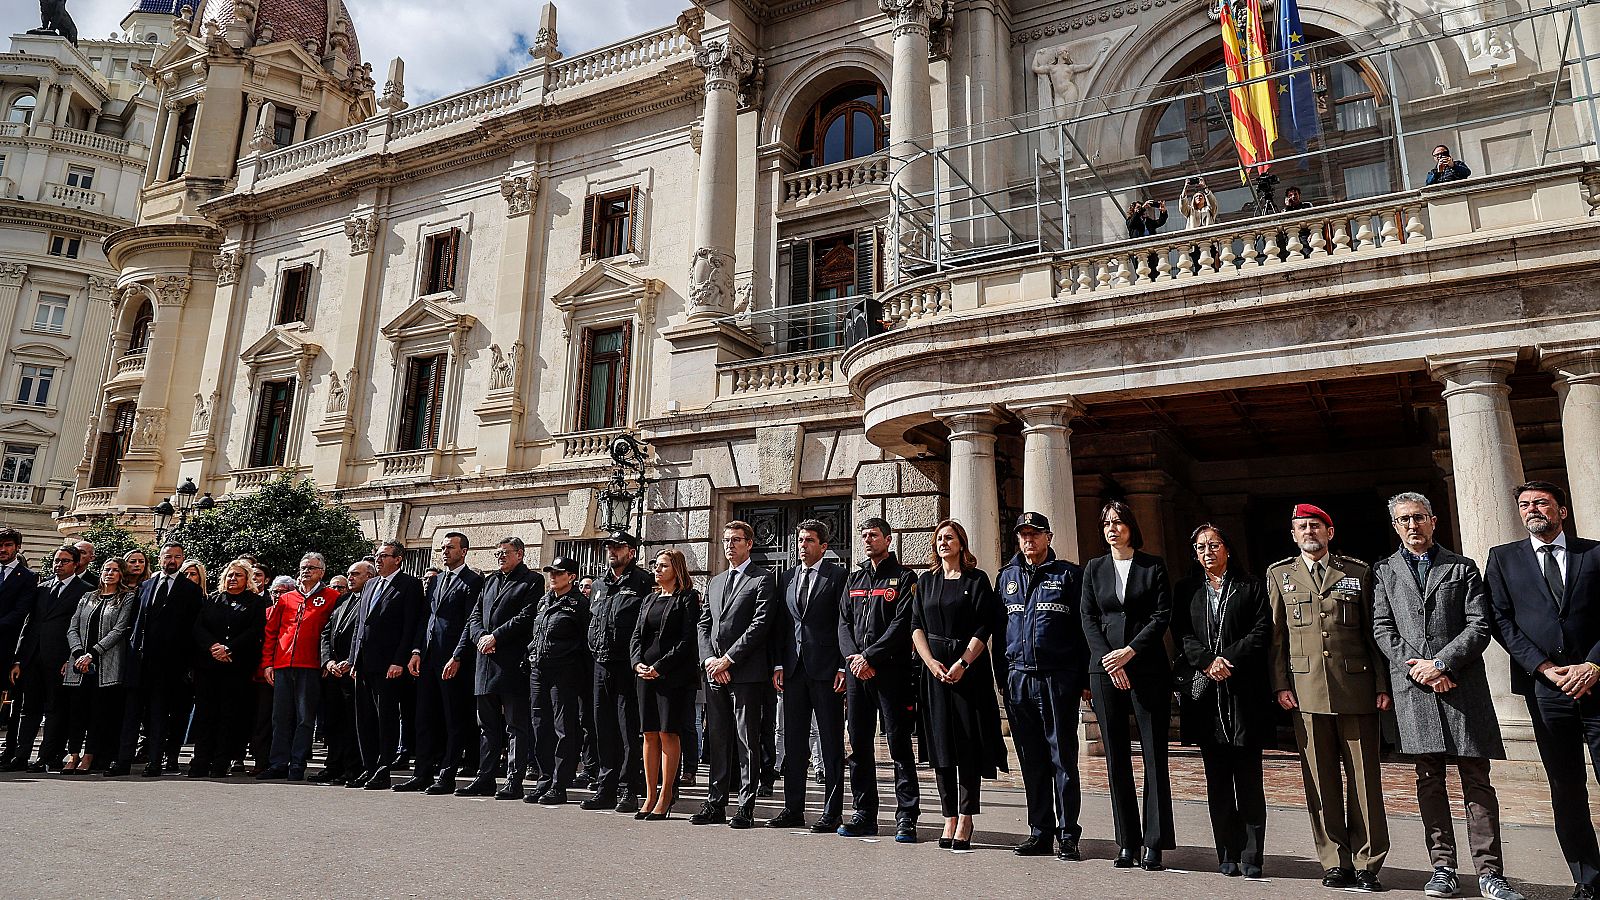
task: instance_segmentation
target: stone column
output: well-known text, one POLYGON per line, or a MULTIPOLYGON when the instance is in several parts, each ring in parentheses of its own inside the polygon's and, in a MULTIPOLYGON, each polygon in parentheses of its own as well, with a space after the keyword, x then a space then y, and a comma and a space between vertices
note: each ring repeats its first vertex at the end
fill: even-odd
POLYGON ((61 127, 67 127, 70 123, 70 111, 71 101, 74 94, 70 85, 64 85, 59 86, 59 96, 55 112, 54 124, 61 127))
POLYGON ((250 154, 250 148, 263 101, 261 96, 246 93, 245 97, 247 102, 246 113, 244 117, 237 157, 242 159, 250 154))
MULTIPOLYGON (((1465 358, 1429 358, 1430 375, 1443 383, 1459 530, 1460 552, 1485 566, 1490 547, 1526 537, 1511 492, 1525 478, 1509 402, 1509 387, 1505 380, 1516 364, 1516 351, 1465 358)), ((1507 738, 1514 740, 1530 726, 1526 705, 1509 691, 1510 658, 1498 642, 1491 642, 1483 657, 1496 708, 1507 738)), ((1511 749, 1513 758, 1531 758, 1532 745, 1511 749)))
POLYGON ((990 407, 943 412, 938 415, 950 427, 949 444, 950 448, 949 503, 950 517, 965 527, 980 568, 994 576, 999 568, 999 529, 998 488, 995 463, 995 429, 1002 421, 990 407))
POLYGON ((307 137, 307 124, 312 112, 305 110, 300 110, 295 112, 295 121, 293 133, 292 142, 296 144, 303 142, 307 137))
POLYGON ((740 80, 752 71, 755 58, 729 34, 720 40, 706 42, 695 52, 695 62, 705 73, 705 101, 699 175, 694 224, 695 247, 689 287, 688 321, 704 321, 728 315, 733 311, 733 282, 737 194, 737 97, 740 80))
POLYGON ((164 117, 158 145, 152 156, 152 161, 147 177, 147 186, 166 181, 174 147, 179 105, 177 101, 169 100, 164 103, 164 117))
POLYGON ((40 91, 37 96, 31 132, 38 135, 45 126, 53 124, 58 101, 60 88, 53 82, 46 79, 40 79, 40 91))
POLYGON ((145 368, 137 402, 137 417, 129 451, 123 460, 115 505, 144 508, 170 493, 174 485, 158 485, 167 445, 169 389, 178 355, 181 320, 191 287, 189 275, 157 275, 147 289, 155 298, 155 316, 151 325, 145 368))
POLYGON ((1012 408, 1023 422, 1024 451, 1023 456, 1023 510, 1040 512, 1050 519, 1053 532, 1052 545, 1059 557, 1078 563, 1083 562, 1078 541, 1077 515, 1070 444, 1070 421, 1083 413, 1083 408, 1076 400, 1069 398, 1060 401, 1012 408))
POLYGON ((1165 471, 1149 470, 1140 472, 1118 473, 1114 477, 1126 492, 1126 501, 1133 511, 1141 533, 1144 551, 1164 559, 1170 567, 1184 559, 1184 554, 1169 560, 1167 553, 1167 502, 1172 496, 1174 485, 1170 476, 1165 471))
MULTIPOLYGON (((197 152, 198 136, 203 133, 202 128, 210 123, 203 121, 205 106, 204 92, 199 92, 194 97, 195 114, 192 120, 190 143, 190 148, 185 161, 185 166, 182 176, 188 176, 196 174, 196 167, 200 160, 201 154, 197 152)), ((168 148, 169 152, 175 152, 175 145, 168 148)))
POLYGON ((17 319, 17 311, 22 287, 28 272, 28 266, 24 263, 5 261, 0 263, 0 322, 16 323, 17 319))
POLYGON ((1539 349, 1541 365, 1555 374, 1555 387, 1561 406, 1562 439, 1569 486, 1573 532, 1585 536, 1600 534, 1600 346, 1541 345, 1539 349))
MULTIPOLYGON (((94 416, 102 394, 104 372, 99 364, 108 357, 112 349, 111 324, 115 278, 90 275, 87 279, 87 302, 82 321, 76 325, 78 337, 73 374, 69 384, 62 414, 63 432, 76 434, 79 428, 87 429, 94 416)), ((52 466, 53 478, 65 481, 74 480, 78 459, 69 458, 70 445, 64 444, 58 448, 52 466)))
MULTIPOLYGON (((932 127, 929 58, 930 15, 943 5, 936 0, 879 0, 880 9, 893 20, 893 58, 890 91, 889 153, 898 191, 910 195, 927 191, 931 185, 932 163, 926 157, 909 166, 907 161, 921 152, 909 140, 931 133, 932 127)), ((902 216, 900 222, 891 222, 891 231, 899 231, 898 241, 903 248, 912 243, 911 236, 903 230, 912 227, 908 217, 902 216)), ((891 253, 889 278, 896 281, 898 253, 891 253)), ((928 199, 908 200, 908 204, 927 205, 928 199)))

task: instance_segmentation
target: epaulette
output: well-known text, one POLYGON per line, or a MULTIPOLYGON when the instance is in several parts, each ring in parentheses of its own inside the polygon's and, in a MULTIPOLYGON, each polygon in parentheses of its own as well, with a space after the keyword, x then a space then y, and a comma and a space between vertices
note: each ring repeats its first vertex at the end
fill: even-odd
POLYGON ((1333 557, 1334 561, 1342 567, 1353 564, 1366 568, 1370 568, 1369 564, 1364 561, 1357 558, 1334 554, 1333 557))
POLYGON ((1292 556, 1274 563, 1268 566, 1268 569, 1274 569, 1281 566, 1293 563, 1298 559, 1298 556, 1292 556))

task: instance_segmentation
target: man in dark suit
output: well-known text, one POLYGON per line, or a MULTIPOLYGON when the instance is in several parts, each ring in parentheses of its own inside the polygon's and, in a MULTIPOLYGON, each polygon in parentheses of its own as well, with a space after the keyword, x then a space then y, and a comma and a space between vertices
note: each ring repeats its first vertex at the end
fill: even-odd
POLYGON ((521 781, 532 748, 529 703, 529 680, 523 667, 538 601, 544 592, 544 578, 524 565, 525 547, 521 538, 512 536, 500 541, 495 552, 500 568, 486 578, 471 611, 455 656, 473 654, 474 688, 480 733, 480 752, 477 775, 470 784, 456 791, 455 796, 480 796, 511 800, 522 798, 521 781), (504 791, 496 790, 495 771, 509 738, 508 785, 504 791))
POLYGON ((768 648, 769 611, 776 598, 776 582, 771 572, 750 562, 754 531, 748 523, 733 520, 724 527, 723 547, 730 569, 712 578, 698 624, 700 651, 706 676, 706 729, 711 769, 707 800, 690 822, 699 825, 723 823, 740 829, 753 827, 754 806, 762 770, 760 723, 766 686, 772 676, 768 648), (735 777, 740 777, 737 813, 727 821, 726 808, 735 777))
POLYGON ((187 556, 182 545, 171 541, 162 547, 159 558, 161 571, 140 586, 128 657, 127 685, 128 699, 117 758, 104 774, 108 777, 127 775, 137 754, 141 725, 146 739, 146 764, 142 772, 146 778, 162 775, 164 758, 177 754, 169 735, 181 741, 192 702, 190 680, 194 659, 194 624, 205 595, 192 580, 178 574, 187 556))
POLYGON ((809 829, 814 833, 833 833, 842 821, 845 668, 838 644, 839 609, 848 572, 841 566, 823 558, 831 535, 826 523, 810 518, 797 525, 799 564, 783 572, 778 581, 779 602, 773 602, 770 615, 774 686, 782 695, 784 726, 784 809, 765 824, 771 828, 805 827, 804 814, 810 759, 811 722, 815 717, 824 776, 823 816, 809 829))
POLYGON ((361 598, 352 650, 357 706, 356 726, 364 773, 349 786, 385 791, 392 787, 391 764, 398 752, 401 685, 420 617, 424 614, 422 583, 415 577, 400 570, 406 549, 398 541, 383 541, 376 556, 377 575, 368 582, 361 598))
POLYGON ((320 659, 324 673, 322 704, 324 733, 327 750, 324 770, 306 780, 315 783, 342 785, 361 774, 361 760, 355 732, 355 698, 352 671, 351 649, 366 584, 376 573, 376 566, 364 560, 357 560, 348 567, 345 577, 348 588, 320 635, 320 659))
POLYGON ((10 690, 21 694, 8 734, 6 770, 43 772, 59 763, 64 752, 66 707, 65 698, 61 696, 62 668, 68 656, 67 630, 79 599, 89 586, 75 576, 78 550, 70 545, 56 550, 52 562, 54 578, 35 588, 25 611, 26 623, 8 669, 10 690), (47 716, 50 722, 38 762, 29 766, 28 759, 41 724, 47 716))
MULTIPOLYGON (((0 533, 0 662, 8 661, 14 650, 39 578, 18 557, 22 538, 20 532, 5 527, 0 533)), ((0 753, 0 766, 12 763, 19 749, 8 743, 4 751, 0 753)), ((0 718, 0 726, 11 730, 4 718, 0 718)), ((21 751, 21 756, 25 759, 27 751, 21 751)))
POLYGON ((396 792, 422 791, 439 784, 435 794, 454 793, 456 775, 466 756, 476 750, 476 722, 472 700, 472 666, 474 654, 469 651, 457 655, 468 618, 483 584, 483 577, 466 565, 468 539, 463 533, 447 532, 439 549, 445 569, 428 584, 425 599, 427 615, 418 619, 423 626, 414 642, 408 669, 417 680, 416 763, 412 779, 394 786, 396 792))
POLYGON ((1517 510, 1531 538, 1491 548, 1485 570, 1497 638, 1512 656, 1511 685, 1527 702, 1539 752, 1548 776, 1558 841, 1576 884, 1571 900, 1593 900, 1600 895, 1600 849, 1591 815, 1583 752, 1586 743, 1592 764, 1600 774, 1600 695, 1594 690, 1600 678, 1600 544, 1567 533, 1565 526, 1569 513, 1564 490, 1550 482, 1531 481, 1516 488, 1517 510))

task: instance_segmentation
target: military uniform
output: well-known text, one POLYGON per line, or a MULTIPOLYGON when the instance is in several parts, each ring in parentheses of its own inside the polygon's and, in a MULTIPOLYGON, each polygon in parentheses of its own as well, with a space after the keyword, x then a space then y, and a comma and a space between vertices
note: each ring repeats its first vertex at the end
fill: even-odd
POLYGON ((1379 761, 1381 738, 1376 695, 1390 691, 1387 667, 1372 635, 1372 573, 1366 562, 1330 553, 1315 563, 1301 554, 1276 563, 1266 571, 1273 624, 1271 677, 1274 691, 1292 691, 1299 706, 1294 725, 1301 752, 1308 807, 1319 860, 1324 868, 1361 869, 1377 874, 1390 847, 1383 807, 1379 761), (1346 793, 1341 773, 1345 767, 1355 774, 1351 792, 1355 808, 1344 810, 1346 793), (1312 570, 1320 565, 1320 579, 1312 570))

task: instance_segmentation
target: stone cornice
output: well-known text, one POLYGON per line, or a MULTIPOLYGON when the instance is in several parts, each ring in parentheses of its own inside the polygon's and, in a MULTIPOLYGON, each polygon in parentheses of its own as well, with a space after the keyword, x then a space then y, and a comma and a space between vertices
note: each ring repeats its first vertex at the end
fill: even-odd
POLYGON ((0 224, 28 227, 40 227, 82 236, 102 238, 130 225, 127 220, 89 214, 35 202, 11 200, 0 205, 0 224))
POLYGON ((105 238, 104 247, 107 258, 116 267, 121 267, 118 256, 135 248, 146 251, 159 250, 181 250, 195 252, 204 255, 207 270, 211 259, 217 253, 225 236, 221 230, 209 224, 190 223, 186 224, 165 224, 136 225, 113 232, 105 238))
POLYGON ((1148 14, 1151 9, 1158 9, 1168 5, 1182 6, 1178 0, 1138 0, 1137 2, 1115 3, 1071 17, 1060 18, 1046 24, 1021 26, 1011 36, 1010 45, 1016 46, 1046 39, 1090 27, 1097 22, 1101 23, 1148 14))

